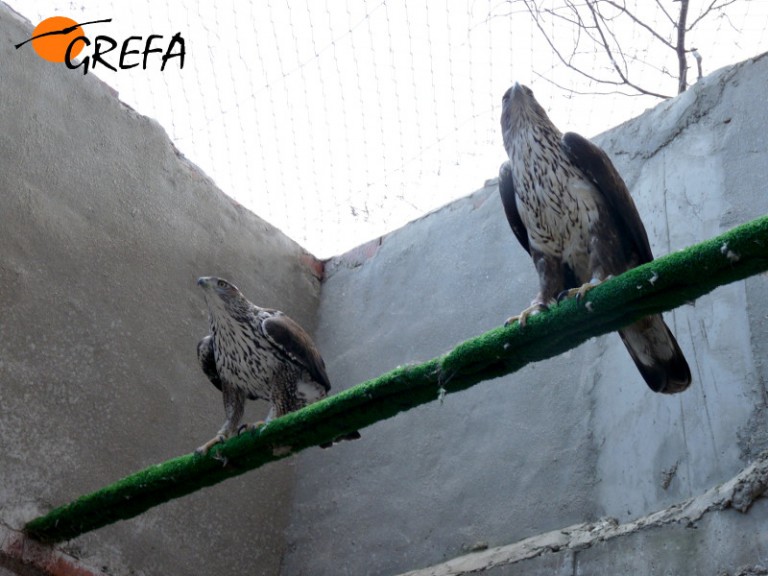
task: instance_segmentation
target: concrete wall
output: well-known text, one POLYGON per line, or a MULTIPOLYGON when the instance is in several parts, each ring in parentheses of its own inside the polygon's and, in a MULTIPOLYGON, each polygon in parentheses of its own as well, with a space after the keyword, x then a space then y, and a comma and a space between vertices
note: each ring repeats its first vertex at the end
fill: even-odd
MULTIPOLYGON (((286 310, 311 330, 320 286, 308 264, 311 260, 294 242, 220 193, 209 179, 178 154, 159 125, 121 105, 116 95, 93 76, 76 73, 39 59, 29 45, 17 51, 12 45, 31 36, 32 26, 0 6, 0 270, 0 524, 16 529, 38 514, 147 466, 192 450, 216 432, 224 419, 220 396, 196 366, 196 341, 208 331, 205 303, 195 281, 199 275, 220 274, 237 283, 254 301, 286 310)), ((282 557, 294 462, 277 464, 154 509, 138 518, 75 539, 64 549, 111 574, 276 574, 282 557)), ((252 403, 247 418, 265 417, 266 405, 252 403)), ((0 573, 7 568, 0 553, 0 573)))
MULTIPOLYGON (((665 315, 691 365, 695 384, 686 393, 672 397, 653 394, 647 389, 616 334, 593 340, 561 356, 365 429, 363 439, 324 453, 309 451, 298 458, 298 477, 282 575, 388 575, 434 564, 478 548, 511 543, 540 533, 608 516, 624 523, 693 496, 735 475, 757 452, 768 447, 765 421, 768 375, 768 279, 763 275, 721 289, 689 306, 665 315)), ((402 364, 426 360, 479 333, 501 324, 507 316, 524 308, 538 290, 532 264, 507 227, 494 182, 484 188, 369 245, 328 262, 320 303, 317 339, 327 358, 330 378, 344 388, 402 364)), ((680 96, 597 138, 607 149, 632 190, 657 256, 705 239, 768 211, 768 134, 768 57, 711 75, 680 96)), ((719 562, 757 563, 768 558, 765 506, 754 508, 755 519, 726 530, 715 519, 701 524, 698 539, 687 534, 673 539, 678 555, 661 555, 655 573, 679 573, 679 562, 695 554, 718 553, 707 544, 722 538, 721 548, 741 551, 719 562), (740 526, 763 532, 741 543, 740 526)), ((665 535, 651 536, 592 550, 584 558, 585 573, 622 573, 611 559, 638 553, 635 570, 664 545, 665 535)), ((569 563, 562 573, 576 573, 577 559, 569 563)), ((553 573, 553 563, 541 568, 539 573, 553 573)), ((524 567, 495 573, 526 573, 524 567)))

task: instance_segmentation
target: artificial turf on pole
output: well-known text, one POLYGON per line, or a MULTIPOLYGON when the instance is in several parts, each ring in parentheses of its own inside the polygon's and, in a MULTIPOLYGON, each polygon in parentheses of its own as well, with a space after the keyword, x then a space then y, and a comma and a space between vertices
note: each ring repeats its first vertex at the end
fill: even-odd
POLYGON ((718 287, 768 270, 768 215, 714 238, 633 269, 592 289, 582 301, 568 300, 541 314, 530 317, 524 329, 516 323, 509 327, 500 327, 460 344, 443 356, 418 365, 401 367, 303 409, 272 421, 268 426, 232 439, 214 448, 207 456, 184 455, 132 474, 108 486, 79 498, 27 523, 25 530, 29 536, 44 542, 60 542, 120 520, 132 518, 153 507, 332 439, 471 386, 483 381, 512 373, 531 362, 545 360, 577 346, 590 338, 614 331, 646 315, 671 310, 708 293, 718 287))

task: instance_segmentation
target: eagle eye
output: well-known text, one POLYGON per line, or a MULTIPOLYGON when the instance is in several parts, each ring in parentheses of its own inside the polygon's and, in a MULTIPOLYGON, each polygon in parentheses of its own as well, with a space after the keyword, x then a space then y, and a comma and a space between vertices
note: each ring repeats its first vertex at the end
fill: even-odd
POLYGON ((218 279, 217 285, 218 287, 223 288, 227 287, 227 285, 226 281, 220 279, 219 281, 218 279))

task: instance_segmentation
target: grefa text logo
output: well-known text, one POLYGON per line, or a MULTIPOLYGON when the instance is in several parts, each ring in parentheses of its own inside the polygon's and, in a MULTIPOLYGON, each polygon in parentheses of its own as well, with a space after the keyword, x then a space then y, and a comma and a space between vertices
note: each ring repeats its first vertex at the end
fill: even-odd
POLYGON ((184 39, 178 31, 168 39, 161 35, 153 34, 146 37, 135 35, 124 39, 121 43, 107 35, 99 34, 92 40, 84 35, 83 26, 108 23, 113 19, 97 20, 81 23, 62 16, 54 16, 41 21, 35 28, 30 38, 14 46, 17 50, 29 42, 41 58, 51 62, 64 63, 70 69, 82 69, 84 75, 100 66, 114 71, 134 68, 140 66, 146 70, 154 61, 162 72, 170 62, 178 64, 179 69, 183 69, 186 52, 184 39), (77 63, 73 62, 87 47, 87 54, 77 63))

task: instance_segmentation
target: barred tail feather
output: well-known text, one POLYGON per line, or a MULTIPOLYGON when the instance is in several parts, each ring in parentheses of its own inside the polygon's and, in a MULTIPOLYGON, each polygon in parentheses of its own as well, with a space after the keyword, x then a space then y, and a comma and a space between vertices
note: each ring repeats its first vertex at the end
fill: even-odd
POLYGON ((691 382, 691 373, 687 362, 674 336, 659 314, 645 318, 619 331, 622 340, 648 386, 655 392, 670 394, 681 392, 687 389, 691 382))

